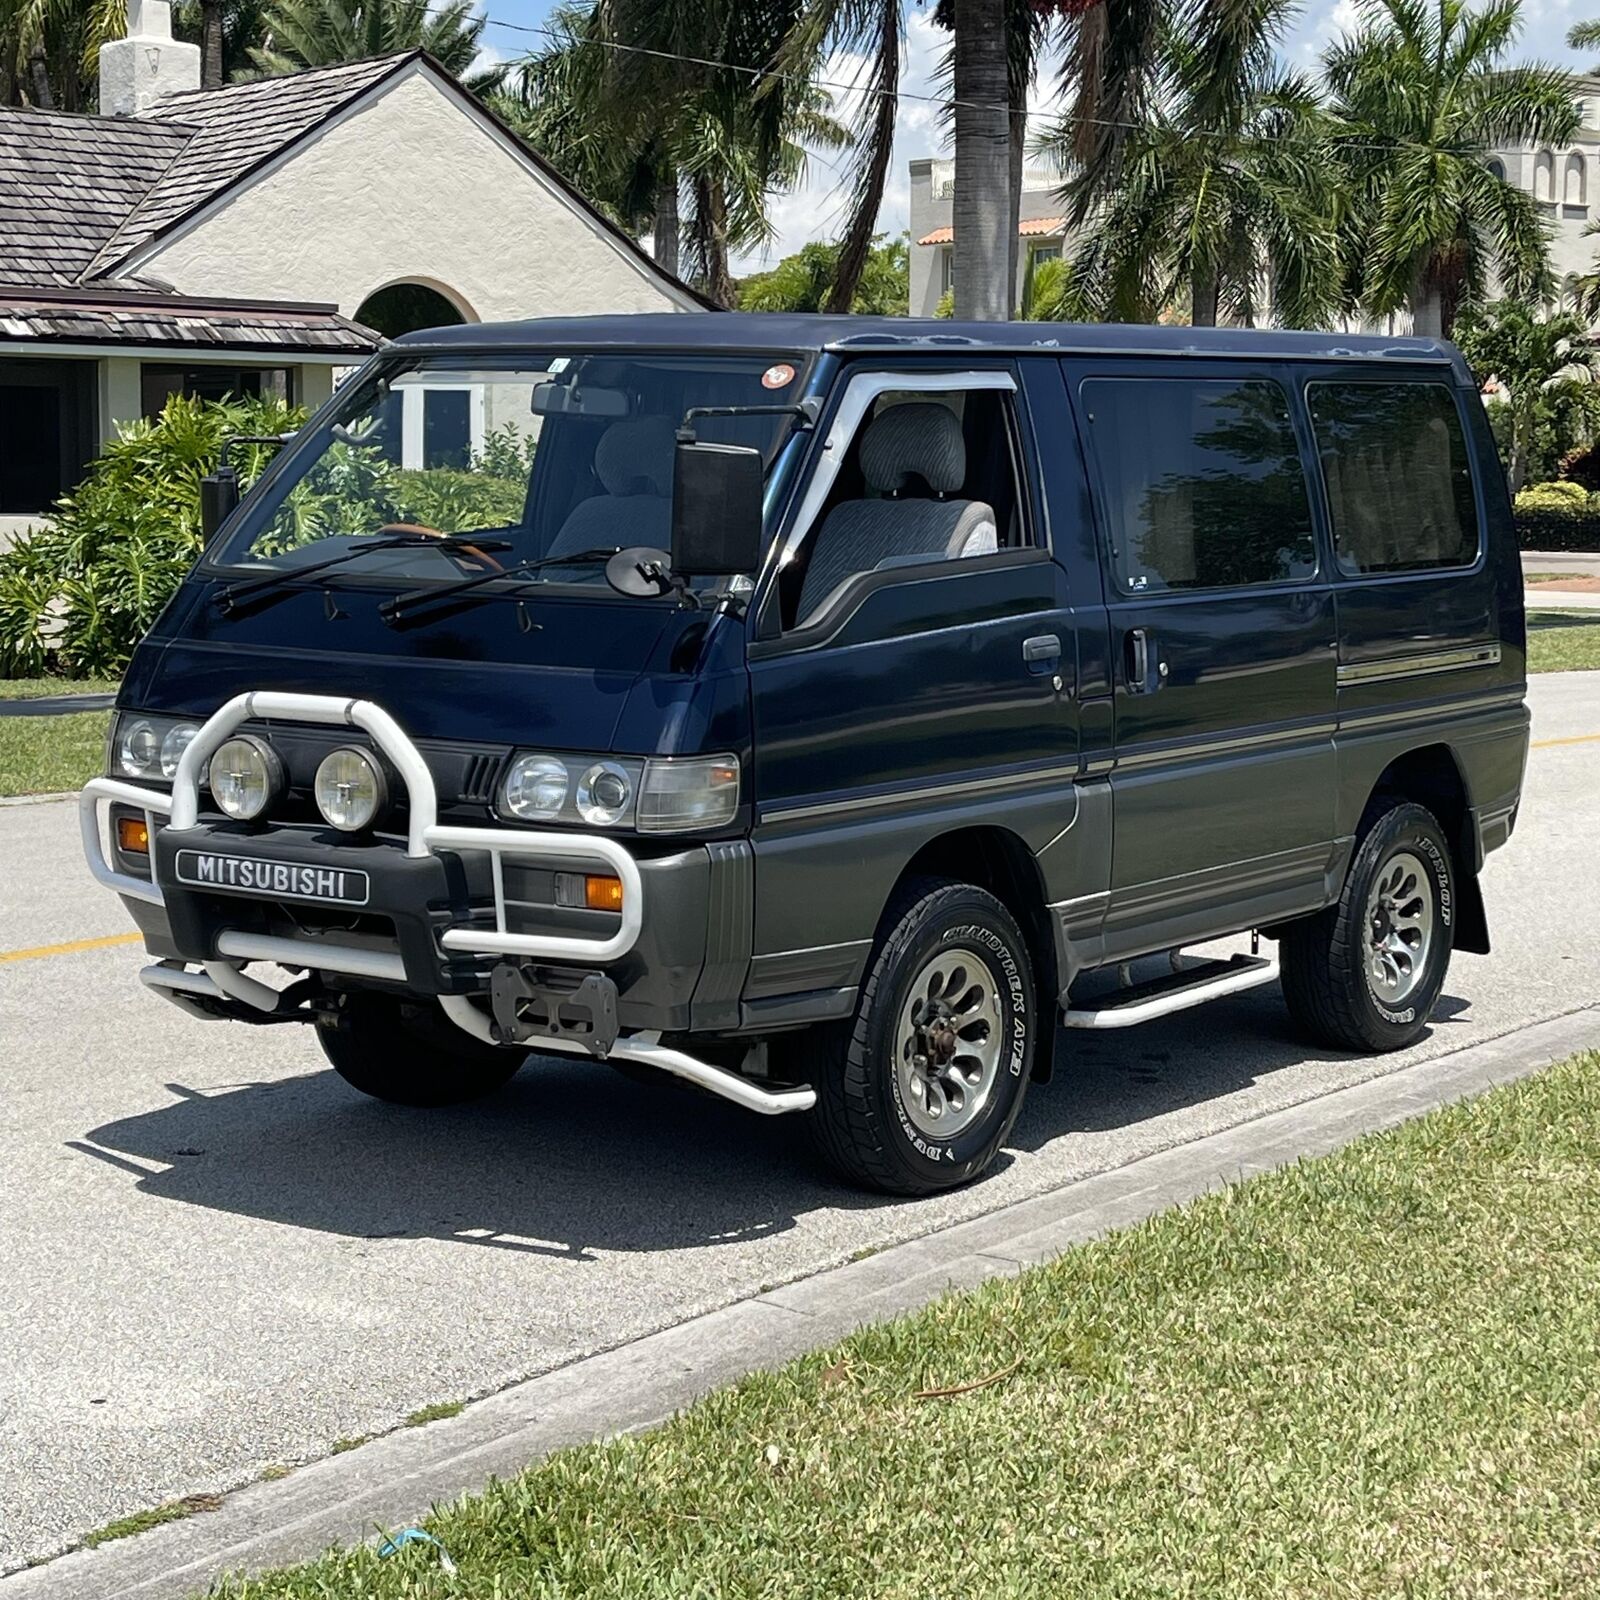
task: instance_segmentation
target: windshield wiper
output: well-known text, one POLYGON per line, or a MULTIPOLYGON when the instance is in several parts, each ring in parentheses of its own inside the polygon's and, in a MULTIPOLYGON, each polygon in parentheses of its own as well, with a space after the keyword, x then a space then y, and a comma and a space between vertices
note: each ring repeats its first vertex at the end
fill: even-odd
POLYGON ((503 539, 486 539, 470 533, 439 537, 417 534, 405 534, 382 538, 313 563, 284 569, 252 579, 229 584, 217 596, 217 604, 225 613, 231 611, 240 601, 293 580, 318 574, 382 551, 410 548, 436 550, 447 556, 459 549, 485 552, 512 548, 511 542, 503 539))
POLYGON ((543 557, 514 564, 509 567, 470 576, 448 584, 405 591, 381 602, 378 609, 384 620, 393 624, 410 607, 427 602, 443 600, 504 579, 527 580, 543 569, 556 566, 590 564, 609 561, 623 547, 607 547, 543 557))

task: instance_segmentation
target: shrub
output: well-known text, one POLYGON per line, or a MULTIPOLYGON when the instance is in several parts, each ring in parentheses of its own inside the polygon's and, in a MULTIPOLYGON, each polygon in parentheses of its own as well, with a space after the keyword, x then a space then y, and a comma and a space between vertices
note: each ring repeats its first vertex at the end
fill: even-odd
POLYGON ((1525 509, 1519 506, 1515 512, 1515 524, 1519 547, 1524 550, 1535 550, 1555 553, 1600 552, 1600 511, 1574 506, 1545 507, 1525 509))
POLYGON ((1581 484, 1557 480, 1530 485, 1515 496, 1514 504, 1517 511, 1536 510, 1582 510, 1588 508, 1589 496, 1581 484))
MULTIPOLYGON (((0 556, 0 672, 17 677, 58 670, 75 677, 119 673, 201 551, 199 483, 217 464, 224 439, 232 434, 276 434, 297 428, 305 415, 274 400, 212 402, 173 396, 157 419, 124 424, 77 488, 58 502, 51 522, 31 530, 0 556)), ((244 484, 252 482, 272 456, 269 448, 251 446, 233 455, 244 484)))

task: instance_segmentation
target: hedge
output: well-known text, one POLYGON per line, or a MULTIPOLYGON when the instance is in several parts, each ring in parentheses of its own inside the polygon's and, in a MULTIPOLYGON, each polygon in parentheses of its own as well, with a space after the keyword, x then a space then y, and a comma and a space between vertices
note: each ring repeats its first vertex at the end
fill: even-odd
POLYGON ((1513 514, 1520 549, 1550 552, 1600 552, 1600 512, 1586 507, 1570 511, 1556 508, 1520 509, 1513 514))

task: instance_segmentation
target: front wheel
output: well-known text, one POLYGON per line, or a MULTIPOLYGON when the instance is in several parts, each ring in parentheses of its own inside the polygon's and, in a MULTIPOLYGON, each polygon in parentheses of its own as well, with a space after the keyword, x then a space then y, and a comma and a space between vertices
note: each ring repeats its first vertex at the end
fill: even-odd
POLYGON ((386 995, 345 993, 334 1015, 319 1020, 315 1032, 324 1054, 342 1078, 361 1093, 392 1103, 426 1109, 473 1101, 502 1087, 518 1070, 526 1057, 521 1051, 484 1044, 457 1027, 435 1003, 393 999, 386 995))
POLYGON ((1406 802, 1384 811, 1358 844, 1338 904, 1285 930, 1281 945, 1282 985, 1291 1015, 1318 1039, 1337 1048, 1381 1053, 1406 1047, 1421 1038, 1442 988, 1452 949, 1455 898, 1450 850, 1436 818, 1422 806, 1406 802))
POLYGON ((971 884, 938 881, 915 884, 891 911, 889 932, 874 955, 853 1021, 810 1040, 818 1102, 810 1115, 815 1140, 828 1162, 853 1182, 888 1193, 918 1196, 952 1188, 973 1179, 990 1164, 1014 1124, 1026 1092, 1039 1026, 1033 976, 1023 935, 1014 918, 994 896, 971 884))

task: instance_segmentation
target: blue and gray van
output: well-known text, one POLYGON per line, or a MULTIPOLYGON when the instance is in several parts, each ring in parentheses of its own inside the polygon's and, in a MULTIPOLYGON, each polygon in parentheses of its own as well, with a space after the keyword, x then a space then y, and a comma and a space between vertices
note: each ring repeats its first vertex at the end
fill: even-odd
POLYGON ((986 324, 725 314, 600 317, 446 329, 403 337, 350 377, 243 498, 226 469, 206 482, 206 552, 134 657, 119 696, 106 775, 83 792, 83 835, 92 871, 129 907, 149 951, 143 982, 197 1019, 308 1024, 333 1067, 361 1092, 436 1107, 492 1092, 533 1055, 570 1052, 675 1076, 757 1112, 802 1114, 831 1162, 855 1182, 897 1194, 943 1190, 983 1172, 1008 1136, 1028 1085, 1070 1057, 1071 1029, 1119 1029, 1271 982, 1311 1037, 1348 1051, 1397 1050, 1423 1034, 1454 950, 1489 951, 1479 870, 1515 823, 1527 741, 1522 583, 1505 485, 1472 373, 1439 341, 1184 328, 986 324), (1236 933, 1238 950, 1209 960, 1178 952, 1236 933))

